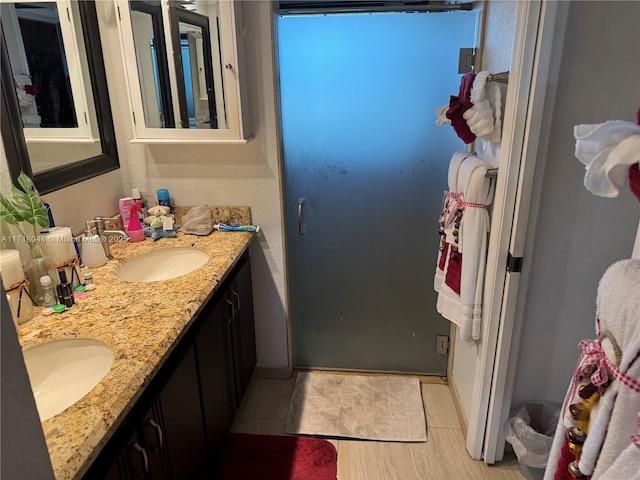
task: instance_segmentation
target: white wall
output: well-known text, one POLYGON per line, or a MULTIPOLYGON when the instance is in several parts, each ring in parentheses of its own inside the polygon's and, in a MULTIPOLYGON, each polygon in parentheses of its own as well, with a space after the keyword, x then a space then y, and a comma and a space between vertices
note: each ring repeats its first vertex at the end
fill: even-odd
POLYGON ((583 187, 584 167, 574 156, 573 126, 582 123, 599 123, 613 119, 633 121, 640 102, 640 57, 629 54, 629 46, 637 42, 637 27, 640 16, 640 4, 636 2, 575 2, 570 5, 555 104, 550 118, 552 123, 539 207, 529 220, 537 226, 527 241, 523 271, 530 269, 525 304, 519 306, 525 313, 512 402, 513 407, 526 399, 562 402, 579 353, 577 343, 584 338, 595 338, 595 299, 598 282, 607 267, 617 260, 630 257, 640 215, 640 206, 628 189, 615 199, 604 199, 591 194, 583 187))
MULTIPOLYGON (((486 25, 482 50, 482 65, 481 69, 496 73, 509 70, 513 45, 517 1, 490 1, 485 5, 486 25)), ((476 381, 476 368, 479 352, 484 338, 484 334, 479 341, 456 338, 453 353, 453 363, 450 381, 457 392, 462 412, 468 422, 470 414, 474 388, 476 381)), ((504 97, 506 90, 503 86, 502 92, 504 97)), ((486 324, 483 329, 486 334, 486 324)))

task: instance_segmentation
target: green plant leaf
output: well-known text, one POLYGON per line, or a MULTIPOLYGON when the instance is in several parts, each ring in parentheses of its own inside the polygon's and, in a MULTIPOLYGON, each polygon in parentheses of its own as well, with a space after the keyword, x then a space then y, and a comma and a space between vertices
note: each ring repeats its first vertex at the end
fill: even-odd
POLYGON ((21 172, 17 180, 22 190, 12 185, 11 193, 14 200, 13 204, 19 215, 27 222, 33 225, 37 224, 44 228, 49 226, 48 216, 46 210, 38 192, 30 177, 21 172))
POLYGON ((18 223, 23 221, 24 219, 16 209, 11 201, 4 195, 0 191, 0 219, 8 224, 14 225, 18 225, 18 223))

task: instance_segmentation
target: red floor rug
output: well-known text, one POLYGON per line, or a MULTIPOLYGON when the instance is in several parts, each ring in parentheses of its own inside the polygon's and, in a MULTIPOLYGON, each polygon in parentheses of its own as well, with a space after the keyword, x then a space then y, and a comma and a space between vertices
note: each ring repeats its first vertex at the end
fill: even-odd
POLYGON ((331 443, 322 439, 291 436, 278 436, 231 433, 225 449, 221 457, 222 461, 217 479, 222 480, 337 480, 337 451, 331 443))

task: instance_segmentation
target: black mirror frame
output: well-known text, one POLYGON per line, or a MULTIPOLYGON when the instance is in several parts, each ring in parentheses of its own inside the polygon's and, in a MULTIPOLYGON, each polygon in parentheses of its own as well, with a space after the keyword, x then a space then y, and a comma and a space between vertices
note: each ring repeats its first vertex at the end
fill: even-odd
POLYGON ((13 77, 3 31, 0 25, 1 47, 1 113, 0 117, 2 136, 11 178, 14 183, 21 170, 32 178, 39 192, 45 194, 120 168, 116 141, 103 58, 95 1, 80 1, 78 3, 96 112, 102 149, 102 154, 38 173, 33 174, 23 131, 21 115, 17 98, 15 94, 13 77))

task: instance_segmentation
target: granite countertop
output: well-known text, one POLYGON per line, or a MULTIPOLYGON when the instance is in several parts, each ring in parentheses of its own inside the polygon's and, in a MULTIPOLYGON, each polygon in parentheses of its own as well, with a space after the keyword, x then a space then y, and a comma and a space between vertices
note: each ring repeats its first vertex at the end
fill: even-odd
MULTIPOLYGON (((209 296, 226 276, 253 239, 254 234, 245 232, 214 232, 208 236, 183 235, 179 231, 176 238, 162 238, 155 242, 147 237, 143 242, 112 244, 111 251, 114 258, 101 267, 92 270, 96 289, 90 292, 88 297, 63 313, 43 316, 39 307, 34 318, 18 328, 19 341, 24 349, 54 340, 73 338, 87 338, 101 340, 112 348, 114 355, 112 368, 93 390, 69 408, 42 423, 44 433, 56 479, 81 478, 128 413, 165 359, 194 320, 195 315, 209 296), (185 247, 194 246, 207 252, 211 256, 205 265, 183 276, 161 282, 131 283, 118 279, 114 274, 124 262, 150 251, 178 246, 185 247)), ((249 208, 213 207, 216 222, 240 224, 250 224, 249 208)), ((176 209, 176 220, 187 210, 176 209)))

